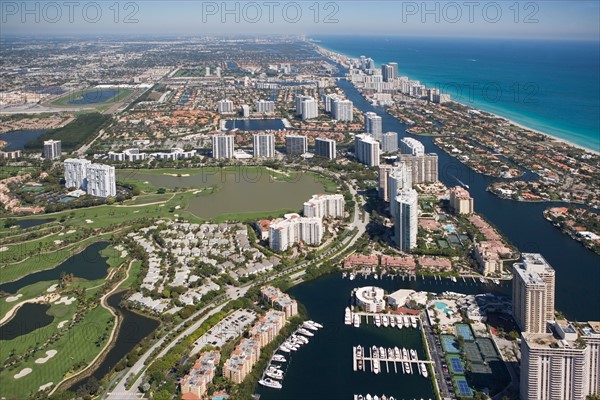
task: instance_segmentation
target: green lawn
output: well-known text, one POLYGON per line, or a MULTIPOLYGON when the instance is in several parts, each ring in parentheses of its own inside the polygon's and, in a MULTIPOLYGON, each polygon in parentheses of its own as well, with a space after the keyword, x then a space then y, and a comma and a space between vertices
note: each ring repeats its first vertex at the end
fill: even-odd
POLYGON ((126 205, 145 205, 154 203, 159 202, 164 202, 170 199, 174 195, 171 193, 166 193, 162 194, 146 194, 137 196, 133 199, 128 200, 123 203, 126 205))

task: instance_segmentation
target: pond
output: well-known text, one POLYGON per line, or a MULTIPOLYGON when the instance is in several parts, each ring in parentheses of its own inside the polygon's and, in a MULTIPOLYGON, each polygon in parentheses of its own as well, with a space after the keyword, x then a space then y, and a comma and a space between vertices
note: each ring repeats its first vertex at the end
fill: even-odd
MULTIPOLYGON (((107 257, 103 256, 99 253, 108 246, 110 242, 102 241, 92 244, 79 253, 72 256, 54 268, 33 273, 11 282, 0 284, 0 290, 12 294, 16 293, 22 288, 35 283, 45 281, 54 281, 59 279, 62 273, 71 273, 76 277, 88 280, 95 280, 106 276, 108 268, 107 257)), ((65 254, 64 251, 60 251, 57 256, 61 257, 65 254)), ((57 255, 47 255, 51 257, 57 255)))
POLYGON ((0 327, 0 340, 12 340, 20 336, 27 334, 50 324, 54 319, 54 317, 47 314, 47 311, 51 308, 50 304, 25 303, 21 306, 13 317, 6 323, 0 327))
POLYGON ((16 130, 4 134, 0 134, 0 140, 6 141, 7 145, 2 150, 6 151, 24 150, 25 146, 27 143, 36 139, 40 136, 47 132, 47 130, 16 130))
POLYGON ((83 105, 103 103, 119 94, 120 89, 116 88, 98 88, 94 89, 89 89, 80 94, 77 98, 72 99, 68 101, 68 105, 83 105))

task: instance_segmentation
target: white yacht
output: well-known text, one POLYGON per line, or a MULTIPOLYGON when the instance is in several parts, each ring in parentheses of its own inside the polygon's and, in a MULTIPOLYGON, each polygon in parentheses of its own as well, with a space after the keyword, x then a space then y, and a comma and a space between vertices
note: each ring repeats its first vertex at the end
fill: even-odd
POLYGON ((283 345, 280 345, 279 350, 284 351, 282 352, 290 353, 291 351, 285 344, 281 344, 283 345))
POLYGON ((381 372, 380 369, 380 363, 379 359, 374 358, 373 360, 372 358, 373 367, 373 371, 375 374, 379 374, 381 372))
POLYGON ((380 358, 384 359, 386 358, 386 354, 385 349, 381 346, 379 349, 380 358))
POLYGON ((383 325, 384 327, 388 327, 389 325, 389 317, 385 315, 383 317, 382 315, 383 325))
POLYGON ((404 316, 402 317, 403 321, 404 327, 409 328, 410 326, 410 322, 408 317, 406 316, 404 316))
POLYGON ((269 377, 274 379, 281 380, 283 379, 283 372, 280 370, 275 368, 271 368, 271 366, 265 373, 265 375, 269 377))
POLYGON ((412 372, 410 366, 409 362, 404 362, 404 367, 405 373, 410 374, 412 372))
POLYGON ((276 389, 280 389, 282 388, 282 384, 270 378, 266 378, 258 381, 259 384, 263 386, 272 388, 276 389))
POLYGON ((409 360, 409 357, 408 352, 406 348, 403 348, 402 350, 402 354, 403 360, 409 360))
POLYGON ((369 394, 366 395, 366 400, 372 400, 372 396, 369 394))
POLYGON ((273 361, 278 362, 285 362, 287 361, 284 356, 279 354, 275 354, 272 359, 273 361))
POLYGON ((394 355, 395 359, 400 360, 401 356, 400 355, 400 351, 398 347, 396 347, 398 346, 394 347, 394 355))
POLYGON ((413 316, 411 316, 410 319, 411 324, 412 328, 416 329, 418 325, 417 324, 417 318, 413 316))
POLYGON ((418 357, 417 359, 417 352, 413 349, 411 349, 410 352, 411 359, 414 361, 417 361, 418 357))
POLYGON ((361 321, 359 320, 361 319, 359 314, 354 314, 353 323, 353 324, 355 328, 359 328, 360 326, 361 321))
POLYGON ((311 332, 303 328, 299 328, 297 332, 305 336, 312 337, 315 335, 311 332))
POLYGON ((399 316, 395 316, 396 324, 396 325, 398 329, 402 329, 403 327, 403 322, 401 317, 399 316))
POLYGON ((352 316, 351 311, 349 307, 346 307, 345 312, 345 325, 351 325, 352 323, 352 316))
POLYGON ((396 320, 395 316, 391 316, 389 317, 390 321, 390 325, 392 328, 396 327, 396 320))
POLYGON ((388 359, 394 359, 394 353, 392 348, 388 348, 387 351, 388 355, 388 359))
POLYGON ((420 372, 421 370, 421 375, 426 378, 428 377, 428 371, 426 366, 425 363, 421 362, 420 364, 419 362, 420 372))
POLYGON ((306 321, 303 323, 303 327, 309 330, 315 331, 319 329, 318 328, 312 321, 306 321))
POLYGON ((374 317, 375 325, 378 327, 382 326, 381 325, 381 319, 379 315, 375 315, 374 317))

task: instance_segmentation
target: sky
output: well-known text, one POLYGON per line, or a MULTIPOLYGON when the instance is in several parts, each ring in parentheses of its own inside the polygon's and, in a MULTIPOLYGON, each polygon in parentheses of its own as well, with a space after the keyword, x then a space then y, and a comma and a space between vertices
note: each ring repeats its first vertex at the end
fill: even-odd
POLYGON ((169 1, 147 0, 135 1, 95 0, 19 1, 1 0, 0 5, 0 35, 34 35, 38 36, 135 34, 140 35, 178 35, 337 34, 471 37, 600 40, 600 2, 596 0, 546 1, 515 1, 509 0, 487 1, 462 0, 458 1, 373 1, 365 0, 313 1, 211 1, 181 0, 169 1))

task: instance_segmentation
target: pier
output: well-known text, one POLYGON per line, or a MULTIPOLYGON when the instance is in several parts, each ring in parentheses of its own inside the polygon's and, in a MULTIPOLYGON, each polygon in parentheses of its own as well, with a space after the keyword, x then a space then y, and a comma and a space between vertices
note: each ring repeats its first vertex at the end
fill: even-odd
POLYGON ((380 354, 373 355, 373 347, 363 347, 361 355, 357 357, 357 347, 353 346, 353 371, 369 371, 377 374, 374 362, 375 360, 379 365, 379 372, 383 372, 384 370, 388 373, 392 372, 397 373, 399 371, 404 374, 414 374, 414 370, 413 366, 416 366, 417 374, 422 375, 421 369, 419 368, 419 364, 433 364, 433 361, 408 358, 404 358, 401 351, 398 358, 394 355, 390 356, 391 349, 384 349, 386 356, 381 358, 380 354), (405 370, 404 363, 408 363, 409 367, 409 371, 405 370), (369 365, 367 368, 367 361, 369 365), (366 354, 368 351, 368 357, 366 354))
MULTIPOLYGON (((420 328, 421 324, 421 318, 420 314, 418 315, 399 314, 381 313, 370 313, 362 311, 356 312, 351 311, 350 314, 351 320, 352 322, 346 325, 353 325, 354 317, 357 314, 359 318, 359 324, 355 327, 359 327, 363 322, 363 316, 364 318, 364 323, 368 324, 370 323, 375 324, 374 320, 376 316, 380 318, 381 322, 383 317, 392 318, 400 317, 401 319, 404 317, 411 318, 415 318, 417 323, 417 327, 413 327, 412 323, 407 327, 403 322, 401 329, 408 328, 420 328), (369 317, 371 317, 371 321, 369 321, 369 317)), ((397 324, 395 321, 393 327, 390 322, 389 326, 384 326, 382 322, 379 327, 398 328, 397 324)))

